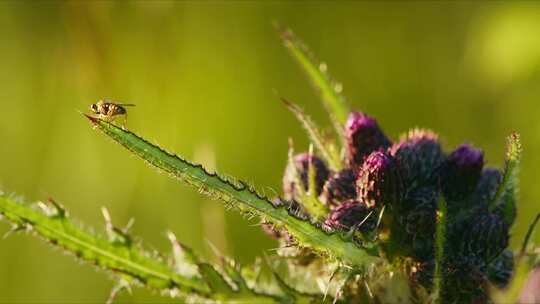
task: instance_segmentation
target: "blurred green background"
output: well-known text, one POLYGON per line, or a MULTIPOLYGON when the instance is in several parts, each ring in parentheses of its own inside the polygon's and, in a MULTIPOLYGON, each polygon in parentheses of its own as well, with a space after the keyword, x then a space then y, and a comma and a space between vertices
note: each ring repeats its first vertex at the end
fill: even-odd
MULTIPOLYGON (((329 67, 331 75, 343 82, 344 91, 353 106, 375 116, 392 138, 414 126, 428 127, 440 132, 447 150, 466 140, 485 150, 488 164, 502 166, 506 137, 513 129, 521 132, 525 151, 522 166, 521 205, 512 243, 516 248, 539 206, 540 193, 535 174, 540 168, 540 5, 532 2, 462 3, 427 2, 393 3, 228 2, 1 2, 0 9, 0 189, 21 193, 31 201, 54 197, 85 225, 102 229, 101 206, 108 206, 117 225, 135 217, 134 233, 144 239, 148 245, 167 253, 169 246, 164 232, 170 228, 184 242, 211 259, 213 255, 208 243, 247 264, 276 245, 249 221, 232 212, 224 212, 221 203, 208 201, 197 192, 153 170, 90 128, 89 124, 78 112, 88 110, 88 105, 104 97, 137 104, 130 112, 129 127, 164 147, 249 182, 268 192, 279 191, 287 152, 287 138, 292 136, 298 149, 308 147, 305 134, 295 119, 278 100, 276 92, 302 105, 319 123, 330 126, 320 103, 300 69, 284 50, 272 24, 274 20, 293 29, 329 67)), ((113 286, 107 275, 64 255, 36 238, 18 235, 0 241, 0 303, 102 303, 113 286)), ((122 295, 119 299, 130 302, 166 302, 146 290, 135 289, 133 296, 122 295)), ((10 227, 0 222, 0 234, 10 227)))

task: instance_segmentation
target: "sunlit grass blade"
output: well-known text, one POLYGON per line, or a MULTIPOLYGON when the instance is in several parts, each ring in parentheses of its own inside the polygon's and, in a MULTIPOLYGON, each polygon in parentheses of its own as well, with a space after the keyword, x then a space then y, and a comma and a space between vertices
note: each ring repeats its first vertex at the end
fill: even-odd
POLYGON ((495 197, 489 207, 490 211, 495 211, 501 214, 505 220, 509 225, 513 224, 516 216, 516 203, 518 198, 519 186, 519 179, 518 175, 522 149, 520 139, 520 135, 517 133, 512 133, 507 139, 507 149, 505 166, 503 178, 495 197))
POLYGON ((540 219, 540 213, 538 213, 533 221, 529 227, 523 241, 520 252, 520 255, 524 255, 526 253, 527 247, 530 241, 530 239, 538 222, 540 219))
POLYGON ((349 107, 345 98, 341 93, 342 89, 341 84, 334 82, 327 72, 327 67, 325 63, 317 61, 303 42, 293 34, 292 30, 280 30, 282 39, 285 46, 289 51, 293 57, 303 69, 321 96, 323 103, 331 118, 335 129, 343 145, 344 141, 344 134, 343 129, 350 111, 349 107))
POLYGON ((353 243, 344 241, 340 234, 334 233, 330 234, 305 219, 297 217, 284 206, 274 206, 270 201, 243 182, 224 177, 216 173, 209 173, 201 165, 192 163, 172 154, 128 131, 102 120, 87 116, 96 127, 109 137, 153 166, 167 173, 185 183, 194 187, 211 198, 223 201, 229 206, 237 208, 240 212, 250 215, 256 215, 277 226, 285 228, 301 246, 309 247, 320 254, 341 260, 345 264, 358 267, 365 266, 377 259, 377 254, 372 251, 367 251, 353 243))
POLYGON ((151 256, 151 252, 147 252, 135 245, 112 242, 104 237, 92 234, 73 224, 72 220, 66 216, 64 212, 54 212, 55 207, 46 207, 51 211, 46 214, 17 201, 5 195, 0 195, 0 212, 9 222, 33 232, 55 246, 60 247, 66 252, 73 254, 80 259, 94 264, 98 267, 129 278, 149 288, 164 291, 176 289, 185 293, 195 293, 205 296, 211 291, 202 280, 192 277, 185 277, 178 274, 164 261, 157 260, 151 256))
POLYGON ((311 141, 324 159, 328 164, 334 171, 339 171, 342 167, 342 163, 341 159, 340 154, 335 145, 335 143, 325 140, 319 129, 313 120, 297 105, 283 98, 281 99, 291 112, 295 115, 307 132, 309 137, 311 141))

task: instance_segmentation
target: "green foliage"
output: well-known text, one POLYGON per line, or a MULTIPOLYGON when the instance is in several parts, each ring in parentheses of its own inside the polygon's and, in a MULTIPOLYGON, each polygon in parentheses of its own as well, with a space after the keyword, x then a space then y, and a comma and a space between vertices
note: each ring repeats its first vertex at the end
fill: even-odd
POLYGON ((522 150, 519 133, 512 133, 507 140, 507 149, 505 167, 503 179, 500 185, 495 197, 490 205, 490 210, 500 213, 505 220, 510 225, 512 225, 516 216, 516 204, 519 188, 519 179, 518 175, 519 171, 519 166, 522 150))
MULTIPOLYGON (((173 248, 172 263, 159 257, 158 253, 146 251, 141 244, 132 243, 127 231, 112 226, 108 213, 104 211, 107 231, 114 231, 114 238, 109 232, 107 238, 88 232, 74 224, 63 208, 53 201, 35 204, 41 211, 26 205, 3 193, 0 197, 0 214, 15 226, 12 231, 28 231, 34 233, 56 246, 84 261, 89 262, 119 277, 121 283, 112 290, 110 301, 121 289, 129 289, 130 284, 137 284, 173 297, 177 296, 190 301, 206 301, 222 303, 294 303, 286 296, 255 291, 249 287, 240 271, 229 264, 223 264, 224 273, 219 272, 214 265, 202 261, 187 247, 179 243, 170 231, 169 235, 173 248)), ((311 299, 320 298, 322 295, 314 295, 311 299)))
POLYGON ((321 154, 324 159, 333 170, 338 171, 342 168, 342 163, 340 155, 336 148, 335 144, 328 139, 323 138, 323 136, 315 123, 299 106, 283 98, 282 100, 291 112, 295 115, 307 132, 311 141, 317 149, 321 154))
POLYGON ((285 228, 298 242, 300 246, 308 247, 324 255, 338 259, 347 264, 361 267, 368 265, 377 259, 373 250, 369 251, 361 248, 351 242, 345 241, 339 233, 329 234, 307 220, 290 213, 284 206, 275 206, 267 199, 248 186, 243 182, 223 177, 215 173, 209 173, 200 165, 189 162, 175 155, 171 154, 128 131, 102 120, 87 116, 96 127, 106 135, 151 165, 170 174, 174 177, 196 188, 202 193, 207 195, 211 198, 223 201, 229 206, 237 208, 241 212, 248 215, 255 214, 276 225, 285 228))
MULTIPOLYGON (((12 231, 31 230, 53 244, 121 277, 109 299, 110 303, 118 292, 136 283, 175 297, 179 296, 189 301, 227 303, 307 303, 333 301, 386 303, 421 302, 451 303, 490 300, 484 286, 491 284, 506 285, 513 268, 513 255, 508 249, 508 228, 515 220, 521 146, 517 132, 509 136, 504 176, 494 184, 493 191, 474 198, 470 208, 457 208, 476 192, 483 165, 483 153, 470 149, 459 150, 452 162, 445 158, 435 135, 419 131, 415 140, 392 144, 379 128, 375 120, 370 118, 370 125, 361 124, 367 116, 358 112, 358 133, 347 135, 349 151, 338 151, 331 140, 325 139, 314 122, 296 105, 284 100, 287 106, 304 126, 312 142, 309 149, 307 170, 304 161, 301 182, 293 158, 292 143, 289 152, 289 162, 294 171, 290 185, 296 188, 289 201, 272 201, 242 181, 207 171, 204 167, 168 152, 137 135, 108 121, 86 115, 95 128, 152 166, 189 185, 213 199, 218 200, 248 216, 257 216, 267 225, 271 225, 272 233, 280 242, 277 260, 266 260, 273 280, 267 284, 261 284, 262 271, 244 268, 225 257, 221 257, 221 266, 200 259, 192 250, 178 242, 173 233, 167 233, 173 248, 169 261, 147 251, 129 235, 129 226, 123 229, 114 226, 107 210, 103 209, 106 237, 91 234, 73 224, 62 207, 54 201, 37 204, 43 212, 19 203, 6 196, 0 196, 0 213, 15 225, 12 231), (353 186, 355 195, 343 196, 332 205, 319 197, 322 187, 328 184, 326 163, 316 158, 326 173, 319 183, 313 159, 314 146, 333 171, 353 172, 353 180, 343 179, 340 186, 353 186), (409 148, 411 159, 424 163, 420 171, 424 188, 418 188, 418 177, 404 182, 398 170, 403 163, 390 153, 398 144, 409 148), (353 163, 345 163, 340 154, 365 147, 367 142, 370 148, 353 163), (450 183, 448 177, 460 170, 471 184, 450 183), (487 205, 475 199, 491 194, 488 210, 480 209, 487 205), (419 153, 416 148, 423 147, 427 140, 430 153, 419 153), (350 144, 350 138, 365 137, 361 144, 350 144), (370 216, 377 214, 379 220, 367 222, 370 216), (280 262, 288 269, 279 273, 278 268, 280 262), (373 133, 379 134, 385 139, 379 143, 373 133), (468 239, 461 236, 469 231, 474 231, 468 239), (336 299, 327 295, 331 289, 336 299), (437 162, 430 162, 436 154, 437 162)), ((326 64, 317 62, 306 47, 288 30, 282 33, 283 43, 305 71, 318 90, 342 143, 346 142, 343 130, 349 111, 339 85, 326 74, 326 64)), ((508 291, 494 290, 493 300, 515 302, 526 274, 538 260, 538 254, 527 254, 527 245, 539 215, 530 227, 517 260, 518 266, 508 291)))
POLYGON ((211 291, 203 281, 195 277, 186 277, 177 273, 163 261, 152 256, 150 252, 146 251, 140 246, 132 243, 118 242, 90 233, 77 226, 56 203, 39 204, 43 208, 42 212, 18 202, 7 195, 0 195, 0 213, 13 224, 16 230, 28 230, 40 236, 52 244, 60 247, 82 260, 90 262, 101 268, 106 269, 126 277, 152 289, 163 290, 172 290, 177 289, 183 292, 194 292, 202 295, 206 295, 211 291))
POLYGON ((318 62, 315 57, 301 40, 295 36, 291 30, 282 30, 281 35, 284 44, 294 58, 304 70, 310 80, 321 96, 323 103, 331 118, 335 129, 343 145, 344 141, 343 127, 347 119, 350 110, 345 98, 341 93, 342 89, 342 85, 332 80, 327 71, 327 65, 323 62, 318 62))

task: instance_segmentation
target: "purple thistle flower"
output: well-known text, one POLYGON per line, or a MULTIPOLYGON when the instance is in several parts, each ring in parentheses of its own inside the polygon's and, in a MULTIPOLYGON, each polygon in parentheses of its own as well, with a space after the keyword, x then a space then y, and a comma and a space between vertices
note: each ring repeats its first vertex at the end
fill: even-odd
POLYGON ((322 195, 322 200, 328 205, 332 206, 336 206, 343 202, 347 200, 356 198, 357 195, 355 182, 357 177, 357 175, 353 169, 345 169, 336 173, 329 178, 324 187, 322 195))
POLYGON ((373 230, 376 226, 377 220, 377 214, 371 209, 361 202, 350 200, 343 203, 332 210, 325 222, 325 226, 336 229, 349 230, 355 226, 360 231, 365 232, 373 230))
POLYGON ((479 202, 483 203, 487 203, 494 199, 497 192, 499 186, 502 180, 502 176, 501 172, 497 169, 493 168, 485 168, 482 172, 476 188, 472 196, 479 202))
POLYGON ((450 202, 462 200, 471 194, 476 188, 481 175, 482 169, 484 164, 483 153, 481 150, 473 148, 467 144, 462 144, 448 156, 446 163, 441 174, 442 189, 445 196, 450 202))
POLYGON ((473 208, 478 211, 487 212, 490 202, 494 199, 499 187, 502 177, 501 173, 498 169, 492 168, 485 168, 482 172, 477 184, 476 188, 470 196, 466 198, 464 202, 460 204, 454 201, 453 204, 458 204, 462 207, 467 208, 473 208))
POLYGON ((356 182, 358 195, 358 199, 369 207, 372 208, 381 204, 393 204, 401 202, 403 191, 403 186, 395 160, 390 155, 383 151, 379 150, 371 153, 366 159, 359 172, 356 182))
POLYGON ((390 153, 396 160, 399 166, 401 177, 407 190, 421 186, 433 184, 436 170, 443 163, 444 157, 437 135, 431 131, 420 129, 412 129, 404 136, 402 136, 399 143, 393 145, 390 149, 390 153))
POLYGON ((311 161, 315 171, 315 189, 317 196, 321 193, 324 185, 330 173, 324 162, 316 156, 305 153, 301 153, 293 157, 294 168, 289 164, 286 169, 283 180, 284 198, 290 200, 296 198, 295 169, 304 190, 307 191, 309 184, 309 165, 311 161))
POLYGON ((348 162, 351 167, 357 166, 361 166, 365 158, 372 152, 380 148, 385 148, 385 149, 391 145, 390 141, 386 136, 378 125, 375 119, 368 116, 360 112, 352 112, 349 116, 346 126, 345 133, 347 139, 348 153, 348 162))

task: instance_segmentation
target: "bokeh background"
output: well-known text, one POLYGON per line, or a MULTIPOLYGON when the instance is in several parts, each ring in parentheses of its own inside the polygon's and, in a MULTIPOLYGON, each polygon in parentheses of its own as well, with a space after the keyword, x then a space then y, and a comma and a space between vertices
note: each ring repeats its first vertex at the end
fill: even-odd
MULTIPOLYGON (((235 2, 9 2, 0 2, 0 189, 14 191, 33 201, 54 197, 86 226, 103 227, 100 206, 108 206, 117 225, 135 217, 134 234, 144 239, 150 247, 166 252, 170 249, 164 232, 169 229, 207 258, 214 257, 209 244, 247 264, 276 245, 249 221, 200 196, 197 192, 153 170, 93 130, 78 111, 87 111, 88 105, 104 97, 137 104, 130 112, 128 127, 168 149, 255 184, 269 193, 280 190, 281 176, 286 159, 288 136, 294 139, 297 149, 307 148, 307 138, 295 119, 276 98, 280 94, 302 105, 321 125, 330 126, 319 100, 299 68, 284 49, 273 27, 273 21, 292 28, 329 67, 331 74, 343 83, 345 93, 354 107, 376 117, 392 138, 414 126, 429 127, 440 133, 448 150, 465 140, 485 150, 488 164, 501 167, 504 157, 506 136, 513 130, 521 131, 524 149, 520 206, 511 244, 516 247, 539 207, 540 189, 537 178, 540 165, 540 5, 533 2, 460 3, 428 2, 339 3, 235 2)), ((112 284, 107 275, 62 254, 34 237, 16 235, 0 241, 0 303, 101 303, 107 298, 112 284)), ((166 302, 146 290, 135 289, 133 296, 121 295, 120 300, 130 302, 166 302)), ((0 234, 10 227, 0 222, 0 234)))

